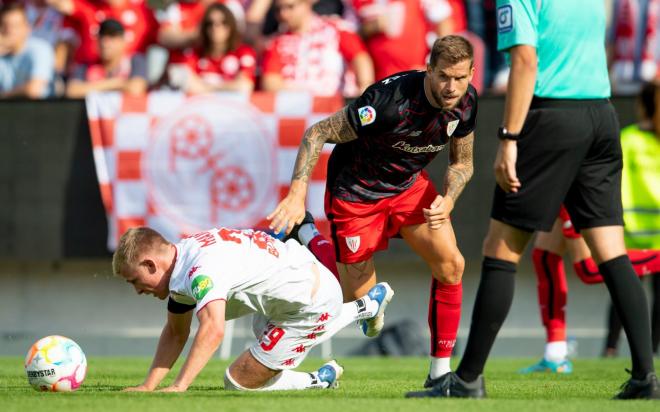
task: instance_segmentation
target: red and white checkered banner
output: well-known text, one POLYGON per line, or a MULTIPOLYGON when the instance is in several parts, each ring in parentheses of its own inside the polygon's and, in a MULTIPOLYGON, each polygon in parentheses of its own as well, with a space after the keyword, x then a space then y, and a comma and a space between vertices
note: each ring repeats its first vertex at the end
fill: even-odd
MULTIPOLYGON (((130 97, 115 93, 90 94, 86 101, 97 174, 109 225, 108 248, 113 251, 121 234, 128 228, 145 225, 154 228, 173 242, 182 236, 217 226, 267 228, 265 217, 287 192, 299 144, 306 128, 337 110, 344 104, 340 97, 326 98, 315 97, 305 92, 255 93, 251 95, 227 93, 192 97, 172 92, 155 92, 142 97, 130 97)), ((327 223, 323 211, 323 203, 327 161, 332 147, 326 144, 312 178, 308 194, 308 208, 317 220, 317 226, 327 234, 327 223)))

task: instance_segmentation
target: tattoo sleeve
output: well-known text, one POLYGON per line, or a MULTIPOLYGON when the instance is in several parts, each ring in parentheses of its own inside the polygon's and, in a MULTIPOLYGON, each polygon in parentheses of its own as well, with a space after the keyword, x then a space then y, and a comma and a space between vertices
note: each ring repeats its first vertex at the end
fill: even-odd
POLYGON ((451 139, 449 155, 449 164, 444 181, 444 190, 445 196, 450 196, 455 203, 463 190, 472 176, 473 172, 473 149, 474 133, 470 133, 469 135, 464 137, 451 139))
POLYGON ((301 180, 307 182, 318 160, 322 148, 325 142, 339 144, 351 141, 357 139, 357 135, 355 131, 348 121, 347 107, 345 107, 329 117, 320 121, 307 129, 302 139, 297 156, 293 173, 292 180, 301 180))

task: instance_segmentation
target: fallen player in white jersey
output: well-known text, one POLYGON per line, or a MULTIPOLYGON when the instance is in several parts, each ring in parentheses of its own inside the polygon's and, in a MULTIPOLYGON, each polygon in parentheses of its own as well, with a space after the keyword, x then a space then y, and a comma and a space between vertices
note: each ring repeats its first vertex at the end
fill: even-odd
POLYGON ((394 293, 387 283, 378 283, 363 298, 343 304, 341 288, 334 276, 304 247, 294 241, 281 242, 260 231, 219 228, 199 233, 172 244, 151 228, 142 227, 128 230, 121 238, 113 259, 113 272, 133 285, 138 294, 149 294, 163 300, 169 297, 167 322, 164 326, 152 364, 144 382, 124 391, 154 391, 165 377, 181 353, 189 336, 193 312, 197 315, 199 326, 188 356, 173 384, 160 390, 166 392, 181 392, 188 388, 222 342, 226 321, 253 313, 253 328, 257 341, 234 361, 225 372, 225 390, 292 390, 335 387, 344 369, 333 360, 311 373, 293 371, 303 360, 311 348, 328 339, 348 324, 382 315, 394 293))

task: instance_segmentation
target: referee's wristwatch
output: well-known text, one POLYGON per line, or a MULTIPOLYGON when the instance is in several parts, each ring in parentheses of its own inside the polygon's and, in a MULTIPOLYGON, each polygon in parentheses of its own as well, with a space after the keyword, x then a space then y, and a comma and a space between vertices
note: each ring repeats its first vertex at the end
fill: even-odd
POLYGON ((517 141, 519 138, 519 133, 512 133, 506 128, 501 126, 498 129, 497 135, 500 140, 512 140, 517 141))

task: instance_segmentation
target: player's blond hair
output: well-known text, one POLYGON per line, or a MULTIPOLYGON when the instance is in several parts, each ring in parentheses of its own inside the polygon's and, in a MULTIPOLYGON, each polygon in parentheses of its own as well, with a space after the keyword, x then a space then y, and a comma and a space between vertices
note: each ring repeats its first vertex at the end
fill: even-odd
POLYGON ((441 38, 436 39, 432 47, 429 63, 431 67, 435 67, 439 60, 443 60, 451 64, 455 64, 465 60, 470 60, 470 67, 472 67, 474 59, 474 53, 472 44, 464 37, 456 35, 448 35, 441 38))
POLYGON ((129 229, 121 236, 116 251, 114 252, 112 261, 113 273, 117 276, 121 276, 121 272, 124 268, 136 264, 140 255, 148 251, 152 251, 171 244, 159 232, 147 227, 138 227, 129 229))

